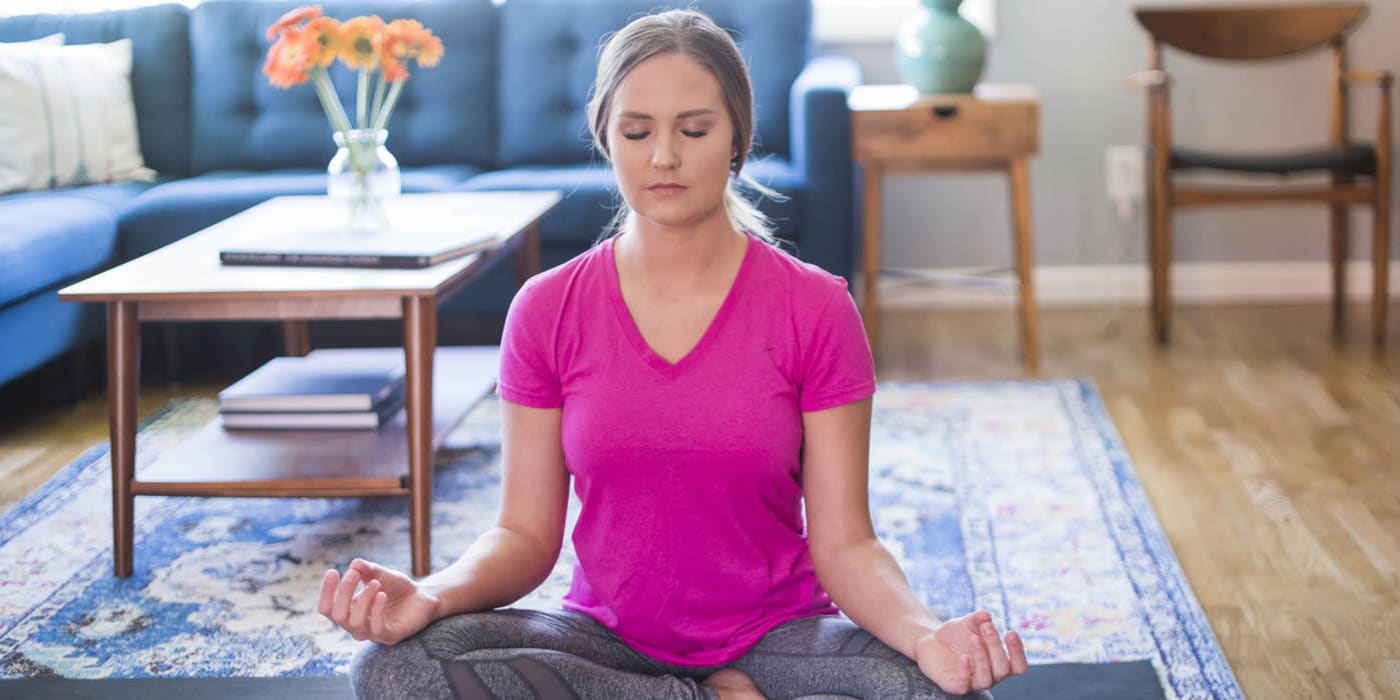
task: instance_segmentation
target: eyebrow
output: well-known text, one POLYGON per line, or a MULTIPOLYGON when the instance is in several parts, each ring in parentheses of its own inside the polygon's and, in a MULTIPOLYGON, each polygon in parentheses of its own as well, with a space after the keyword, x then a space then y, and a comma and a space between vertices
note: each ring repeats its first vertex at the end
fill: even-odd
MULTIPOLYGON (((684 111, 677 114, 677 119, 683 119, 697 116, 718 114, 715 110, 707 108, 697 109, 684 111)), ((623 118, 628 118, 648 120, 655 119, 651 115, 639 112, 623 111, 619 116, 623 118)))

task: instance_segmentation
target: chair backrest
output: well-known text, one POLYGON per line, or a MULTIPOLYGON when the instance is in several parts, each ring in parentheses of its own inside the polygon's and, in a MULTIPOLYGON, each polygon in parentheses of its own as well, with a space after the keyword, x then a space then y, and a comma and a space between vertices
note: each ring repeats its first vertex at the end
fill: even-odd
POLYGON ((1143 7, 1136 10, 1136 18, 1157 42, 1197 55, 1222 59, 1242 60, 1280 57, 1343 41, 1347 32, 1359 24, 1369 10, 1363 2, 1338 2, 1333 3, 1278 4, 1208 7, 1143 7))

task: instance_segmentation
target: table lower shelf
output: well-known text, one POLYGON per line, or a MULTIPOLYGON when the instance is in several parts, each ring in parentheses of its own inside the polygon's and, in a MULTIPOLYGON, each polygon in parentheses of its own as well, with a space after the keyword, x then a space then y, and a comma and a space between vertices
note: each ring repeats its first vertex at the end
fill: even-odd
MULTIPOLYGON (((224 430, 217 418, 139 472, 131 484, 134 495, 318 497, 408 495, 407 411, 401 411, 380 430, 224 430)), ((433 450, 468 411, 494 389, 498 367, 499 349, 494 346, 475 347, 446 347, 435 350, 433 380, 433 450)), ((375 348, 358 352, 403 354, 401 349, 375 348)))

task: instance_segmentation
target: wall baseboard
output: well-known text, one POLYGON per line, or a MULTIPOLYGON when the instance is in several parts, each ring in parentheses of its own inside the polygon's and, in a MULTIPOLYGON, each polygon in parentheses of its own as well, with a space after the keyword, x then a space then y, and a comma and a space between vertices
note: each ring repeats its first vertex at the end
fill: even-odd
MULTIPOLYGON (((1328 302, 1331 297, 1331 270, 1329 262, 1176 263, 1173 267, 1173 302, 1188 305, 1328 302)), ((1147 265, 1088 265, 1084 266, 1044 266, 1035 268, 1035 284, 1040 307, 1085 307, 1148 304, 1149 272, 1147 265)), ((909 282, 881 276, 881 308, 1011 308, 1015 302, 1014 288, 999 290, 972 289, 958 284, 909 282)), ((1371 268, 1370 261, 1349 261, 1347 269, 1347 294, 1350 301, 1363 302, 1370 300, 1371 268)), ((1390 265, 1390 298, 1400 297, 1400 264, 1390 265)), ((936 269, 912 271, 920 276, 939 277, 964 273, 968 270, 936 269)))

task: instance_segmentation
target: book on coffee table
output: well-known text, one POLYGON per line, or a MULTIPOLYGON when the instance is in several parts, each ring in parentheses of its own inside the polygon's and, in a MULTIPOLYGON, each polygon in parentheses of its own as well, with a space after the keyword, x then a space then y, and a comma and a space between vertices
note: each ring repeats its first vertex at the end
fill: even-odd
MULTIPOLYGON (((497 243, 501 233, 499 223, 491 220, 490 212, 476 211, 459 197, 445 196, 439 193, 404 195, 384 201, 384 221, 376 228, 366 231, 353 231, 338 223, 344 214, 334 202, 325 197, 299 209, 282 206, 289 211, 286 217, 269 216, 265 234, 225 245, 219 249, 220 262, 231 265, 313 266, 410 269, 426 267, 488 248, 497 243)), ((274 200, 270 207, 275 208, 280 204, 274 200)))
POLYGON ((282 430, 335 430, 378 429, 404 408, 406 393, 404 385, 400 384, 397 390, 369 411, 221 411, 221 419, 223 427, 230 430, 246 429, 261 430, 271 429, 282 430))
POLYGON ((465 234, 459 231, 416 231, 411 234, 389 231, 361 234, 354 234, 332 229, 318 231, 310 230, 280 236, 246 246, 220 249, 220 262, 230 265, 273 265, 413 269, 426 267, 490 247, 498 239, 495 232, 465 234))
POLYGON ((224 413, 249 412, 373 412, 379 410, 396 393, 402 393, 405 382, 403 351, 392 349, 370 353, 341 349, 317 349, 304 356, 276 357, 219 393, 220 410, 224 413))

